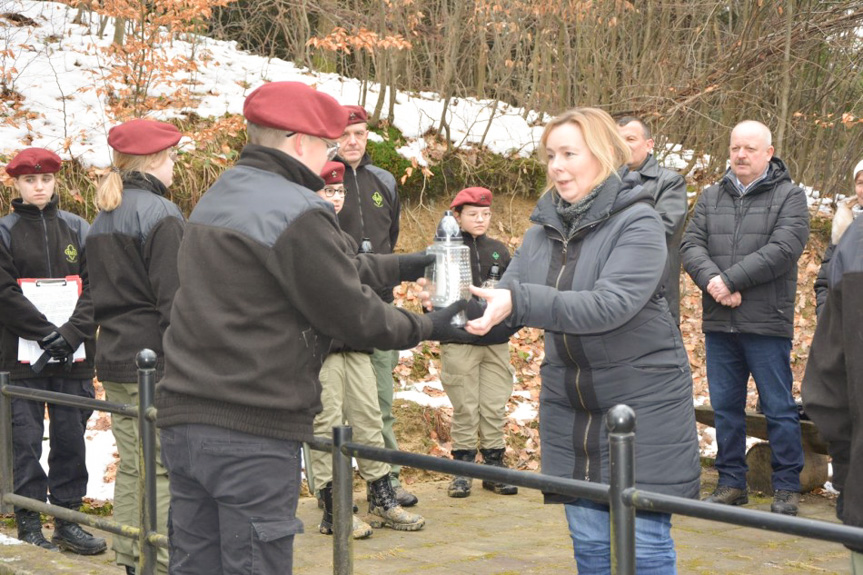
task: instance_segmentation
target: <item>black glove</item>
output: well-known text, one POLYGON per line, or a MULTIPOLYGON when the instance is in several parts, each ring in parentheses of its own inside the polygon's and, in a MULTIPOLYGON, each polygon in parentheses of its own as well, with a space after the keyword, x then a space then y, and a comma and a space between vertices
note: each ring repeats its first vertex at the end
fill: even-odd
POLYGON ((65 340, 61 334, 56 331, 52 331, 51 333, 40 340, 39 344, 42 349, 50 354, 53 359, 64 361, 69 357, 74 354, 74 351, 69 343, 65 340))
POLYGON ((466 309, 466 316, 468 320, 477 319, 483 315, 487 306, 487 302, 483 299, 481 299, 476 296, 472 296, 468 301, 466 309))
POLYGON ((424 251, 407 254, 397 254, 399 273, 399 281, 414 281, 424 276, 426 267, 435 262, 436 257, 432 254, 428 254, 424 251))
POLYGON ((462 328, 456 327, 451 324, 451 319, 458 313, 467 307, 467 300, 460 300, 445 308, 431 312, 427 316, 432 322, 433 327, 432 332, 428 339, 433 340, 437 340, 443 343, 473 343, 479 337, 469 333, 462 328))

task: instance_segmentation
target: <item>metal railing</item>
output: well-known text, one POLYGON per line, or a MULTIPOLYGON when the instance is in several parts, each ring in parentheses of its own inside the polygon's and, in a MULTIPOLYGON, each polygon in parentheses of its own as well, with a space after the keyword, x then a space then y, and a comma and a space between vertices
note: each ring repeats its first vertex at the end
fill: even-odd
MULTIPOLYGON (((9 373, 0 373, 0 431, 3 439, 0 443, 0 511, 8 512, 13 505, 83 524, 118 535, 137 538, 140 551, 137 573, 151 575, 155 572, 156 547, 168 548, 167 538, 156 532, 155 411, 153 406, 156 354, 144 349, 137 357, 139 389, 139 407, 8 385, 9 373), (13 494, 12 478, 11 397, 124 414, 139 419, 139 457, 143 472, 140 476, 142 496, 139 509, 141 529, 13 494)), ((635 575, 635 514, 637 509, 676 514, 855 546, 863 548, 863 529, 839 524, 710 503, 640 490, 634 487, 634 466, 635 414, 628 406, 619 405, 608 411, 607 426, 609 439, 610 484, 606 485, 374 447, 352 442, 352 429, 346 426, 333 428, 333 439, 317 438, 309 444, 312 449, 331 452, 333 459, 333 569, 334 575, 353 575, 352 515, 353 511, 353 469, 350 460, 355 457, 500 483, 604 503, 610 507, 612 574, 635 575)))
POLYGON ((855 546, 863 548, 863 529, 840 524, 735 507, 644 491, 635 488, 635 431, 635 413, 627 405, 618 405, 609 410, 607 420, 610 466, 610 484, 606 485, 562 478, 374 447, 352 442, 351 427, 334 427, 332 441, 315 441, 309 445, 314 449, 333 452, 333 503, 334 507, 333 562, 335 575, 353 575, 353 562, 351 529, 353 507, 351 458, 355 457, 500 483, 578 498, 585 498, 610 505, 611 568, 614 575, 635 575, 635 510, 670 513, 855 546))
POLYGON ((85 525, 117 535, 136 539, 138 543, 139 559, 136 572, 142 575, 154 575, 156 567, 156 547, 168 548, 168 538, 157 533, 156 512, 156 439, 154 398, 156 354, 150 350, 142 350, 137 356, 139 395, 139 406, 123 404, 10 385, 9 372, 0 372, 0 470, 0 512, 7 513, 12 511, 13 506, 38 512, 64 520, 85 525), (143 496, 139 498, 139 515, 141 528, 72 510, 15 494, 13 478, 12 417, 12 398, 22 399, 120 414, 138 419, 139 435, 139 488, 143 496))

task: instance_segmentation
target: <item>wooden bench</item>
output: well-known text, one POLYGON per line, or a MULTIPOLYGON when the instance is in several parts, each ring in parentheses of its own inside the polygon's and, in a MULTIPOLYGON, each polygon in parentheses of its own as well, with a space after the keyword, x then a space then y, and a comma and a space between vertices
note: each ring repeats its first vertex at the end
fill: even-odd
MULTIPOLYGON (((826 442, 821 438, 814 423, 808 420, 800 420, 801 434, 804 456, 804 468, 800 475, 801 491, 806 492, 822 486, 828 479, 828 464, 829 460, 826 442)), ((747 474, 747 484, 751 490, 772 493, 771 476, 772 472, 770 443, 760 443, 754 445, 747 451, 746 460, 749 470, 747 474)), ((753 411, 746 411, 746 435, 768 441, 767 420, 764 415, 753 411)), ((710 405, 702 405, 695 408, 697 422, 715 428, 714 411, 710 405)))

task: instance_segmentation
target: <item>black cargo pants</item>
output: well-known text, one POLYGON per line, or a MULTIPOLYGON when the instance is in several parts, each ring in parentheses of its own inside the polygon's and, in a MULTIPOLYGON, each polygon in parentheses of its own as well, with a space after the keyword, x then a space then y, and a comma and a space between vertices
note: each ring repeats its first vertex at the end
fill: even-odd
MULTIPOLYGON (((40 463, 45 425, 45 402, 13 398, 12 405, 13 464, 14 490, 16 494, 42 501, 50 497, 51 503, 77 509, 86 493, 88 478, 85 439, 86 423, 93 410, 48 404, 49 424, 49 450, 47 475, 40 463)), ((14 380, 13 385, 34 389, 64 393, 80 397, 93 398, 95 394, 92 379, 71 379, 60 377, 39 378, 14 380)))
POLYGON ((302 523, 296 516, 300 483, 300 442, 263 437, 208 425, 184 424, 160 429, 163 463, 169 473, 171 498, 168 526, 170 545, 169 572, 173 575, 211 575, 217 573, 241 573, 253 575, 288 575, 292 572, 293 537, 304 530, 302 523))

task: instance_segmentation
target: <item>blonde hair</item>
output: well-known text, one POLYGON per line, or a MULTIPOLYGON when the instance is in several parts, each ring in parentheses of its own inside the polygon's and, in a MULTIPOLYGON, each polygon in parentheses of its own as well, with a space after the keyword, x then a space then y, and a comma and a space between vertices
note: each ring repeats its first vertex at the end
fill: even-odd
MULTIPOLYGON (((617 177, 617 170, 630 161, 631 152, 625 141, 620 135, 615 122, 609 114, 601 109, 586 107, 579 107, 568 110, 557 116, 547 124, 541 137, 539 149, 541 160, 545 161, 546 155, 546 144, 550 134, 555 129, 570 122, 580 129, 586 145, 589 150, 602 167, 599 177, 592 184, 591 188, 596 187, 613 174, 617 177)), ((549 181, 545 191, 552 189, 553 185, 549 181)))
POLYGON ((122 201, 123 182, 122 175, 134 172, 146 173, 151 165, 160 163, 171 151, 170 147, 153 154, 145 155, 133 155, 120 152, 116 150, 113 151, 113 163, 111 171, 102 179, 96 192, 95 201, 97 208, 103 211, 112 211, 119 207, 122 201))

